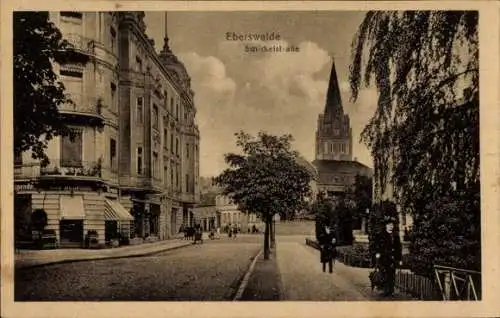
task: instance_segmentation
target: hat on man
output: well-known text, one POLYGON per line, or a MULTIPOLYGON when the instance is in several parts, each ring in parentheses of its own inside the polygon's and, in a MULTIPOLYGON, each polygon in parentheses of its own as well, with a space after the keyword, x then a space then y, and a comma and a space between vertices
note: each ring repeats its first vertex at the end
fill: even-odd
POLYGON ((384 224, 385 224, 394 223, 392 224, 396 223, 396 219, 395 218, 390 216, 386 216, 385 218, 384 216, 384 224))

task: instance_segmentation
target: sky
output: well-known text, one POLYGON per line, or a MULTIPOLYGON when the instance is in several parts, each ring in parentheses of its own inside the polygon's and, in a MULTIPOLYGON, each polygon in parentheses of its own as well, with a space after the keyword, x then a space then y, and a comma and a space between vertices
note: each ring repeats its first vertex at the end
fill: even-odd
MULTIPOLYGON (((318 115, 324 110, 326 92, 333 56, 335 61, 341 92, 344 111, 350 116, 353 138, 353 158, 366 165, 374 167, 367 147, 359 142, 360 133, 374 112, 378 93, 372 88, 363 89, 356 103, 351 103, 348 79, 351 60, 351 42, 364 16, 364 12, 334 11, 287 12, 252 11, 240 12, 177 12, 168 12, 167 30, 170 48, 186 66, 195 95, 196 118, 200 131, 200 176, 215 176, 227 167, 224 161, 224 153, 237 151, 234 133, 242 130, 254 134, 261 131, 277 134, 292 134, 294 138, 293 147, 309 160, 314 160, 315 136, 318 115), (279 36, 279 41, 231 41, 233 33, 238 34, 265 34, 279 36), (270 47, 294 48, 294 52, 246 52, 245 46, 259 47, 263 45, 270 47)), ((161 50, 165 33, 165 12, 146 12, 147 35, 154 39, 157 51, 161 50)))

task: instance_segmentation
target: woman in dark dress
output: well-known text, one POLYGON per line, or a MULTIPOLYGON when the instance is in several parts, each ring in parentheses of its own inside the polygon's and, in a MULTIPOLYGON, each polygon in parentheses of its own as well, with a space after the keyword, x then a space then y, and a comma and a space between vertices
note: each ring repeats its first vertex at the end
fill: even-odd
POLYGON ((384 296, 392 296, 394 291, 396 266, 401 265, 402 255, 402 248, 399 233, 393 229, 395 221, 392 217, 384 220, 385 228, 378 237, 375 248, 376 254, 377 266, 379 267, 383 277, 384 285, 383 283, 384 296))
POLYGON ((333 263, 336 257, 336 235, 334 231, 327 225, 325 225, 321 233, 318 237, 320 248, 320 259, 322 266, 323 272, 326 272, 326 265, 328 262, 329 273, 333 273, 333 263))

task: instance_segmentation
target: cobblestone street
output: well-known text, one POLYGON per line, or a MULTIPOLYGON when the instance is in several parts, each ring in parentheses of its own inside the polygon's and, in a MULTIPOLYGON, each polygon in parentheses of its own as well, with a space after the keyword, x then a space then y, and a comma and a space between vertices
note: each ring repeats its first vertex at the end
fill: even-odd
POLYGON ((45 300, 55 301, 60 300, 178 300, 231 300, 238 288, 240 282, 254 257, 261 247, 262 236, 258 236, 240 237, 234 241, 226 238, 215 241, 206 241, 201 245, 195 245, 150 256, 145 257, 90 261, 62 264, 55 264, 37 268, 15 270, 15 301, 30 300, 36 301, 45 300))

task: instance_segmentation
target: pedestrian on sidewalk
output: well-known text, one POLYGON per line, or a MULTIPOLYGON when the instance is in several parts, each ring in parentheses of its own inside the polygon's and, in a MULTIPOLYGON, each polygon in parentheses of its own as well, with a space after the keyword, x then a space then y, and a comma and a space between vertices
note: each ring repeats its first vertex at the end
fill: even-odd
POLYGON ((336 247, 336 232, 328 225, 323 226, 323 230, 318 236, 318 240, 320 247, 320 260, 322 264, 323 272, 326 272, 326 265, 328 262, 329 273, 333 273, 333 264, 337 254, 336 247))
POLYGON ((375 248, 377 264, 382 274, 383 280, 383 296, 388 297, 392 296, 394 292, 396 266, 401 265, 402 255, 402 248, 399 234, 394 230, 395 222, 395 218, 385 218, 384 220, 385 228, 378 237, 375 242, 375 248))

